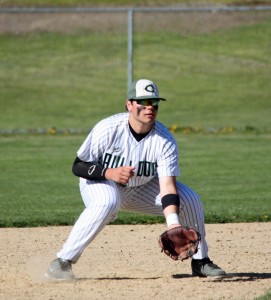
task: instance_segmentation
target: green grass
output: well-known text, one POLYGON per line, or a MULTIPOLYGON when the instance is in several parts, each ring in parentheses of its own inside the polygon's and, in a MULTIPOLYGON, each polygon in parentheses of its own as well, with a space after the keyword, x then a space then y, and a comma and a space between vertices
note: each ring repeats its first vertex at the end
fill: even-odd
MULTIPOLYGON (((160 120, 169 125, 188 126, 203 128, 218 128, 231 126, 236 128, 255 127, 261 130, 270 130, 270 103, 271 87, 269 83, 271 72, 271 56, 268 38, 271 34, 270 22, 263 22, 256 25, 248 25, 212 33, 188 35, 182 36, 176 33, 160 32, 153 34, 139 32, 135 34, 134 78, 143 77, 152 78, 158 82, 161 93, 169 100, 161 105, 160 120)), ((127 73, 127 34, 107 33, 102 34, 81 32, 76 34, 38 33, 18 36, 10 35, 0 36, 0 92, 0 129, 25 128, 90 128, 101 118, 124 109, 124 102, 126 97, 127 73)))
MULTIPOLYGON (((204 204, 207 223, 271 221, 270 182, 270 101, 271 89, 270 82, 271 68, 270 41, 271 31, 270 20, 204 33, 183 34, 165 31, 149 32, 139 30, 135 32, 134 76, 151 78, 158 83, 161 94, 168 100, 160 106, 159 119, 169 127, 176 128, 175 135, 179 145, 182 175, 180 179, 198 192, 204 204)), ((0 135, 0 227, 15 226, 72 225, 83 208, 78 188, 78 180, 71 174, 71 166, 77 150, 85 137, 86 132, 99 120, 111 114, 124 110, 127 80, 127 39, 126 30, 122 32, 98 33, 92 30, 70 34, 50 33, 35 33, 20 35, 0 35, 0 129, 35 131, 43 128, 53 133, 61 128, 82 131, 84 135, 67 134, 57 135, 43 134, 0 135)), ((131 223, 149 223, 164 222, 163 218, 121 213, 114 224, 131 223)))
POLYGON ((170 105, 165 105, 162 117, 168 125, 172 121, 178 124, 189 125, 206 128, 211 127, 229 126, 242 127, 249 125, 264 128, 270 127, 269 122, 271 89, 269 79, 271 75, 270 61, 270 50, 268 38, 270 34, 270 22, 251 26, 242 26, 238 28, 224 30, 214 33, 184 36, 167 34, 151 37, 147 34, 137 35, 135 52, 135 56, 141 58, 137 62, 135 69, 136 78, 140 76, 140 71, 148 68, 148 77, 158 77, 162 84, 162 89, 170 101, 170 105), (177 108, 172 114, 172 106, 177 108), (159 46, 159 51, 154 50, 159 46))
POLYGON ((27 36, 0 36, 1 43, 0 58, 1 63, 0 78, 1 99, 0 128, 46 128, 54 126, 59 128, 66 127, 84 128, 93 125, 100 118, 112 112, 112 106, 123 110, 123 104, 119 99, 125 98, 126 90, 125 51, 118 51, 125 47, 124 36, 116 39, 112 36, 101 36, 97 34, 90 36, 84 34, 72 35, 46 34, 27 36), (113 88, 115 83, 115 73, 120 74, 118 78, 119 82, 118 89, 113 88), (106 56, 110 57, 105 61, 106 56))
POLYGON ((205 205, 207 220, 210 222, 245 221, 257 221, 265 220, 270 221, 271 206, 270 199, 271 195, 268 183, 270 164, 270 160, 267 153, 270 151, 270 135, 214 135, 202 136, 195 135, 184 137, 178 134, 177 138, 180 148, 181 158, 180 163, 183 168, 182 180, 189 185, 194 187, 199 193, 205 205))
MULTIPOLYGON (((266 221, 271 221, 270 182, 270 135, 242 134, 220 135, 186 134, 176 133, 176 138, 179 144, 181 156, 180 161, 182 172, 181 181, 195 189, 200 195, 205 207, 206 219, 207 223, 266 221)), ((20 136, 1 136, 0 141, 0 162, 1 168, 0 187, 0 227, 26 226, 63 225, 73 224, 83 207, 78 187, 78 180, 71 172, 71 166, 78 148, 85 137, 81 135, 58 135, 54 136, 46 135, 22 135, 20 136)), ((120 213, 119 218, 114 224, 156 223, 163 222, 163 218, 132 214, 120 213)))
POLYGON ((262 296, 256 298, 253 300, 270 300, 271 298, 271 289, 269 290, 268 290, 266 294, 262 296))

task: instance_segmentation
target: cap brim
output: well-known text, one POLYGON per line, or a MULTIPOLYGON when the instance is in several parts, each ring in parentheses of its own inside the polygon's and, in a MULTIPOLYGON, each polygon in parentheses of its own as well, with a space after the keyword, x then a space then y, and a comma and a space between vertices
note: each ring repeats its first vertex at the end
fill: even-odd
POLYGON ((155 96, 143 96, 139 97, 134 97, 128 100, 139 100, 150 99, 150 100, 152 99, 166 101, 166 99, 164 98, 159 97, 155 96))

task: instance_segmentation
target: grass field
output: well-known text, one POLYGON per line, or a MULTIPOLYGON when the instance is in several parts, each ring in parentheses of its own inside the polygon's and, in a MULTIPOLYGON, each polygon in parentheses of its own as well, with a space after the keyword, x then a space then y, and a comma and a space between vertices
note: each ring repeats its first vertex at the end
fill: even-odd
MULTIPOLYGON (((270 56, 271 17, 262 20, 205 32, 182 33, 159 30, 154 33, 138 30, 135 35, 135 63, 134 76, 151 78, 158 82, 161 93, 169 100, 161 105, 159 119, 173 130, 179 146, 182 175, 180 180, 192 187, 200 194, 205 206, 206 222, 236 222, 271 221, 270 180, 270 97, 271 93, 270 78, 270 56)), ((127 41, 126 32, 119 33, 113 32, 100 34, 91 30, 71 33, 37 32, 22 34, 0 34, 0 163, 1 167, 0 186, 0 227, 72 224, 83 207, 78 190, 77 179, 71 173, 71 166, 76 152, 88 131, 101 118, 124 110, 124 100, 126 96, 127 72, 127 41), (46 134, 33 134, 33 132, 46 132, 46 134), (80 134, 71 134, 77 130, 80 134)), ((162 218, 152 218, 121 213, 118 223, 144 223, 163 222, 162 218)), ((0 4, 20 4, 20 1, 5 1, 0 4)), ((65 2, 72 5, 76 2, 65 2)), ((53 4, 49 1, 41 3, 53 4)))
MULTIPOLYGON (((241 129, 253 127, 263 131, 270 130, 269 120, 271 87, 269 83, 270 79, 270 56, 269 37, 271 33, 270 21, 264 21, 254 25, 245 25, 212 33, 181 35, 177 33, 159 32, 151 35, 145 32, 135 34, 134 78, 143 77, 151 78, 159 83, 161 93, 167 96, 168 100, 161 108, 160 120, 169 125, 186 126, 206 129, 213 128, 230 127, 241 129)), ((1 46, 0 51, 0 84, 1 96, 0 129, 27 128, 91 128, 99 119, 115 112, 123 110, 127 83, 126 34, 99 34, 82 32, 77 34, 43 33, 36 33, 24 35, 0 35, 1 46)))
MULTIPOLYGON (((229 222, 271 221, 270 183, 270 135, 244 134, 217 135, 187 134, 176 133, 176 138, 180 147, 181 181, 195 189, 200 195, 205 206, 207 223, 229 222)), ((1 137, 0 142, 1 187, 0 196, 0 226, 29 226, 66 224, 72 224, 79 214, 83 207, 78 188, 78 179, 71 174, 71 166, 76 152, 84 137, 80 135, 58 135, 54 136, 46 135, 22 135, 1 137)), ((153 218, 131 214, 122 213, 117 223, 147 223, 162 222, 162 218, 153 218)))

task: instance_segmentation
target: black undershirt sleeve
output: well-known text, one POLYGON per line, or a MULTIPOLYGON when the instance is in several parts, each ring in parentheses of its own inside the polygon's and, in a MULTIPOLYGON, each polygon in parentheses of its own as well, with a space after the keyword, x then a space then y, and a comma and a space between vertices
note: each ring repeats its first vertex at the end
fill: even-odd
POLYGON ((72 167, 72 171, 74 175, 80 177, 90 180, 106 180, 105 175, 106 168, 105 168, 100 164, 96 162, 85 162, 81 160, 79 159, 81 158, 76 157, 72 167))

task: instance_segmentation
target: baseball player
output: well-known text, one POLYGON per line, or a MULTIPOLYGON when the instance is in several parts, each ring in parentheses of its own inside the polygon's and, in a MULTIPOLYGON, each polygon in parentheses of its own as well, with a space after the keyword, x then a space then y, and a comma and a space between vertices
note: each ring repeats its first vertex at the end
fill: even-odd
POLYGON ((156 119, 160 104, 165 99, 159 96, 158 88, 154 82, 146 79, 140 79, 132 83, 129 88, 126 103, 127 112, 117 114, 100 121, 89 134, 79 149, 72 168, 74 174, 80 178, 80 191, 85 207, 75 224, 62 248, 57 254, 57 258, 51 262, 45 276, 54 280, 71 280, 75 279, 72 269, 72 264, 76 263, 85 249, 109 222, 115 219, 119 210, 126 210, 141 213, 165 216, 168 229, 182 225, 194 228, 201 236, 198 252, 193 256, 191 261, 192 275, 206 277, 223 277, 226 273, 208 258, 208 248, 205 238, 204 211, 199 196, 190 188, 175 179, 180 175, 177 146, 174 137, 166 127, 156 119))

